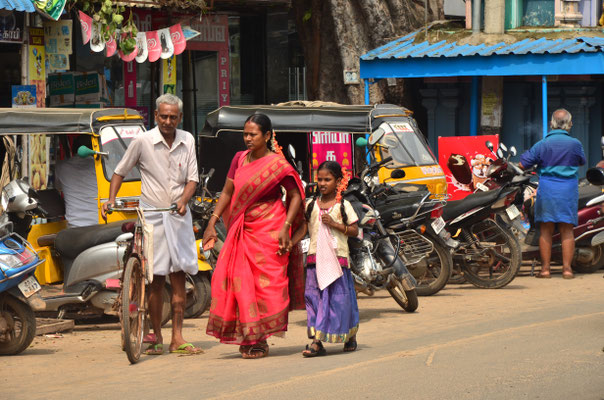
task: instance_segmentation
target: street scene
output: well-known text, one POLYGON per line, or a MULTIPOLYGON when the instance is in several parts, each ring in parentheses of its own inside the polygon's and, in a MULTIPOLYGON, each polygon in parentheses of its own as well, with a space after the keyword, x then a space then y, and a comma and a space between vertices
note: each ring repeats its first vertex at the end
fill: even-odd
POLYGON ((7 72, 0 85, 0 349, 3 375, 0 397, 9 399, 152 398, 302 398, 604 399, 604 121, 601 117, 604 67, 604 1, 587 0, 325 0, 164 0, 117 2, 105 0, 0 0, 0 68, 7 72))

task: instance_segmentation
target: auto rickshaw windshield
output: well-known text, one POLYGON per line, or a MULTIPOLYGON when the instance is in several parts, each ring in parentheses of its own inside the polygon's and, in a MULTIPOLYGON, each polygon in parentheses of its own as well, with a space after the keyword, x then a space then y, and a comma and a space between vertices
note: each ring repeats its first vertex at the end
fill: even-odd
MULTIPOLYGON (((144 128, 139 125, 111 125, 103 127, 100 131, 100 148, 102 152, 108 153, 108 156, 102 156, 103 171, 106 179, 110 181, 115 169, 122 158, 127 148, 132 140, 144 132, 144 128)), ((124 179, 124 181, 136 181, 141 179, 139 169, 135 166, 124 179)))
POLYGON ((380 150, 382 155, 382 159, 392 156, 393 160, 398 164, 406 166, 413 165, 433 165, 438 163, 425 142, 411 126, 409 123, 398 123, 383 123, 379 126, 386 132, 379 142, 385 146, 380 146, 380 150))

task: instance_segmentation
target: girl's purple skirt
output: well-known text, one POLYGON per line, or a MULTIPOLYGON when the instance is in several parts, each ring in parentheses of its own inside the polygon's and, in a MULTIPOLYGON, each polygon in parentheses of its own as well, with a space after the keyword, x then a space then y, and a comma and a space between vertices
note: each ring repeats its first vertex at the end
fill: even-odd
POLYGON ((353 278, 351 272, 348 268, 342 268, 344 274, 321 292, 317 281, 315 264, 309 264, 307 268, 305 298, 307 314, 307 325, 308 337, 331 343, 341 343, 346 342, 357 333, 359 325, 359 314, 353 278))

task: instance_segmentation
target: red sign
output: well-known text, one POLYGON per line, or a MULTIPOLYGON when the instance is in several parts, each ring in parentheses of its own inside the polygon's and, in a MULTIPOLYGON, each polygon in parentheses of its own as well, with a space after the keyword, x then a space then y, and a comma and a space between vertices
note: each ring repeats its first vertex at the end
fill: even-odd
POLYGON ((498 147, 498 135, 483 135, 479 136, 438 137, 439 163, 445 174, 447 185, 447 193, 450 200, 459 200, 474 192, 486 178, 486 171, 488 167, 497 157, 486 147, 485 142, 488 141, 492 142, 495 149, 498 147), (459 171, 466 169, 471 170, 471 176, 461 178, 462 174, 452 173, 452 169, 459 171))
POLYGON ((137 106, 137 94, 136 90, 137 80, 137 70, 136 64, 134 61, 132 61, 123 63, 124 89, 124 105, 127 107, 132 107, 137 106))
POLYGON ((348 170, 352 170, 353 164, 352 165, 353 156, 352 137, 350 133, 338 132, 315 131, 311 133, 311 147, 312 151, 311 166, 313 181, 318 167, 323 161, 336 161, 344 168, 348 170))

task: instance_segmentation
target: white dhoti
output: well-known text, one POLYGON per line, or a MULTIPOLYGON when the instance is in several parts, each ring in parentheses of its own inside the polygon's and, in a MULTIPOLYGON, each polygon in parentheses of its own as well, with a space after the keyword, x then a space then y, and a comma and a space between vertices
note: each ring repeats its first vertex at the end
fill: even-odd
MULTIPOLYGON (((176 213, 166 212, 144 212, 145 221, 153 225, 153 274, 163 276, 176 272, 183 271, 191 275, 195 275, 198 271, 197 256, 191 213, 187 205, 187 212, 183 217, 176 213)), ((154 208, 151 206, 143 205, 143 208, 154 208)))

